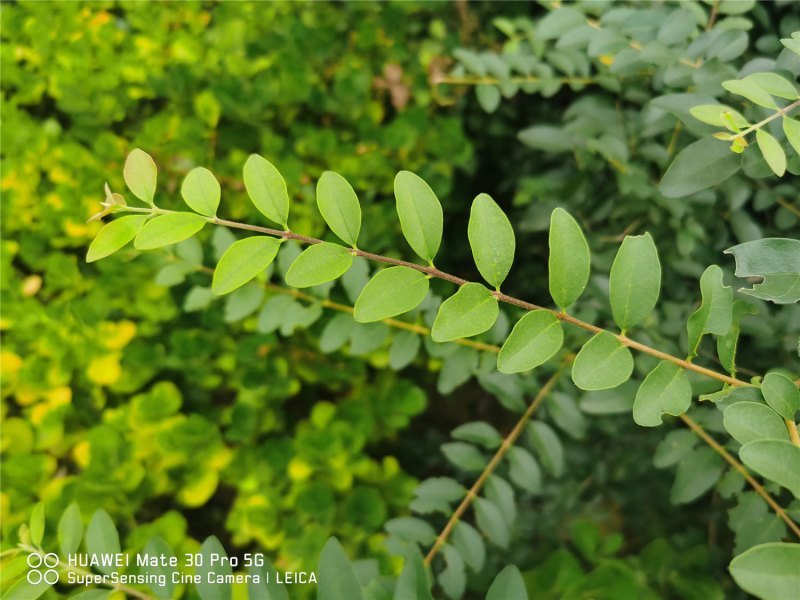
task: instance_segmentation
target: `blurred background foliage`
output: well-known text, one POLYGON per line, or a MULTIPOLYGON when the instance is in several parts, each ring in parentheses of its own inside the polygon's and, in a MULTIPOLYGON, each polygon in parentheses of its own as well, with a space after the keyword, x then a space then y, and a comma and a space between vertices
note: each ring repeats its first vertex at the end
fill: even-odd
MULTIPOLYGON (((287 243, 273 273, 223 300, 211 300, 206 267, 235 239, 223 229, 169 251, 141 254, 130 248, 101 263, 84 264, 85 249, 101 225, 85 222, 97 209, 104 181, 123 193, 122 164, 132 147, 145 148, 158 162, 161 206, 179 206, 179 182, 196 165, 212 169, 223 186, 222 216, 261 224, 242 187, 241 166, 252 151, 265 155, 283 172, 292 197, 293 230, 323 236, 325 227, 314 206, 315 181, 325 169, 337 170, 354 185, 365 211, 361 247, 391 256, 409 257, 394 214, 392 180, 399 169, 413 170, 430 183, 444 205, 446 226, 440 269, 475 279, 465 234, 471 199, 487 191, 508 211, 520 242, 507 292, 536 301, 546 294, 547 218, 554 205, 570 209, 586 230, 596 258, 588 298, 575 309, 577 317, 608 326, 606 274, 623 233, 653 232, 664 263, 663 300, 640 334, 641 340, 671 353, 685 347, 685 321, 699 298, 696 277, 712 262, 734 271, 722 250, 743 241, 798 232, 796 189, 758 166, 686 199, 665 199, 656 185, 675 152, 697 138, 652 99, 704 84, 704 95, 754 61, 773 60, 781 51, 779 39, 800 28, 797 3, 743 4, 725 16, 746 39, 741 50, 708 62, 703 76, 610 73, 608 54, 555 49, 537 59, 562 84, 507 93, 507 99, 444 79, 464 77, 464 49, 481 56, 516 51, 551 7, 533 3, 356 2, 14 3, 2 9, 2 290, 3 548, 13 545, 35 502, 45 501, 49 532, 68 503, 77 501, 86 520, 96 508, 108 509, 124 533, 125 549, 140 550, 157 533, 178 552, 214 533, 231 553, 262 550, 282 569, 310 569, 329 535, 341 538, 351 556, 380 558, 384 572, 397 567, 384 550, 384 522, 407 513, 418 478, 454 473, 439 450, 454 426, 481 418, 505 433, 543 380, 540 375, 504 379, 478 349, 438 344, 384 324, 358 325, 339 310, 280 292, 280 277, 300 250, 287 243)), ((733 592, 725 570, 735 544, 738 552, 760 540, 757 532, 728 529, 728 510, 766 522, 762 506, 716 464, 680 502, 694 502, 689 509, 669 503, 673 478, 653 468, 653 453, 674 450, 663 430, 643 430, 629 419, 634 387, 580 396, 565 378, 543 412, 562 440, 565 469, 550 469, 536 495, 519 494, 512 539, 468 585, 482 590, 502 566, 515 561, 532 588, 559 598, 568 586, 577 597, 720 597, 733 592)), ((756 374, 781 363, 796 370, 800 308, 759 304, 759 313, 743 320, 742 364, 756 374)), ((341 283, 313 293, 350 306, 369 276, 369 265, 358 261, 341 283)), ((447 286, 439 282, 412 320, 429 326, 447 286)), ((718 411, 702 406, 691 413, 712 431, 722 431, 718 411)), ((497 344, 517 315, 509 311, 483 339, 497 344)), ((695 450, 684 440, 660 465, 671 468, 695 450)), ((579 3, 590 17, 605 13, 610 2, 579 3)), ((697 379, 695 393, 718 389, 697 379)), ((640 377, 654 364, 637 359, 640 377)), ((710 351, 698 360, 714 366, 710 351)))

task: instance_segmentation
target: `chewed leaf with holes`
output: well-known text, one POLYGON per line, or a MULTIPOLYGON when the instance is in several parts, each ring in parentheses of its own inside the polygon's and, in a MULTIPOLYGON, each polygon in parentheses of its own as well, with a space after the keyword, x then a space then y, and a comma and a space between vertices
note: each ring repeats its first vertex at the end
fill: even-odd
POLYGON ((697 356, 698 348, 703 335, 710 333, 719 336, 726 334, 730 328, 733 316, 733 295, 732 288, 722 284, 723 277, 722 270, 716 265, 710 265, 701 276, 700 282, 702 301, 701 305, 689 318, 687 322, 689 354, 687 358, 691 359, 697 356))
POLYGON ((766 238, 737 245, 725 250, 725 254, 732 254, 736 261, 735 276, 740 277, 761 279, 751 288, 741 288, 739 292, 778 304, 792 304, 800 301, 800 240, 785 238, 766 238))

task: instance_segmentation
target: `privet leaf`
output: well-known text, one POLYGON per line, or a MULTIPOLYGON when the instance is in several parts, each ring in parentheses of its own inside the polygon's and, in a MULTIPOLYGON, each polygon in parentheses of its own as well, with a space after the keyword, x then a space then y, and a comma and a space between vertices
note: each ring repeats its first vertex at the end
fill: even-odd
POLYGON ((464 560, 458 550, 453 546, 446 544, 442 548, 442 552, 446 566, 439 574, 437 580, 440 585, 447 596, 451 598, 462 598, 466 585, 466 576, 464 560))
POLYGON ((515 247, 515 239, 513 229, 506 215, 490 196, 486 194, 480 194, 474 200, 471 209, 468 230, 468 237, 474 259, 480 273, 489 284, 498 289, 508 274, 513 263, 515 247))
POLYGON ((752 73, 743 79, 754 84, 771 95, 791 100, 799 98, 797 90, 791 82, 776 73, 768 72, 752 73))
POLYGON ((763 439, 769 439, 788 440, 788 434, 785 424, 777 413, 769 407, 757 402, 742 401, 731 405, 726 408, 723 415, 723 424, 725 428, 732 437, 742 444, 763 439))
POLYGON ((113 220, 102 227, 88 249, 86 261, 91 262, 107 257, 122 248, 134 238, 149 218, 145 215, 130 215, 113 220))
POLYGON ((671 362, 661 361, 647 376, 640 386, 633 405, 633 419, 639 426, 659 426, 662 422, 661 415, 665 413, 676 416, 685 412, 691 404, 692 394, 692 389, 684 370, 679 366, 671 362))
POLYGON ((40 546, 43 538, 45 525, 45 508, 43 502, 39 502, 34 505, 29 522, 29 530, 32 543, 36 546, 40 546))
POLYGON ((756 131, 756 139, 759 150, 770 168, 779 177, 783 176, 786 170, 787 162, 786 156, 779 142, 770 134, 762 128, 756 131))
POLYGON ((58 528, 58 533, 59 547, 62 555, 67 556, 76 552, 79 547, 83 534, 83 523, 78 505, 74 501, 67 506, 59 521, 58 528))
POLYGON ((563 448, 558 436, 549 425, 540 421, 536 420, 529 423, 527 430, 529 438, 538 455, 543 466, 549 473, 555 477, 560 477, 564 469, 564 463, 563 448))
MULTIPOLYGON (((404 600, 412 598, 420 600, 433 600, 430 590, 431 584, 426 567, 419 551, 415 550, 408 553, 405 557, 403 569, 397 580, 393 596, 394 600, 404 600)), ((342 596, 339 598, 350 598, 347 596, 342 596)), ((355 595, 350 597, 357 598, 355 595)))
POLYGON ((221 190, 220 186, 216 178, 208 169, 201 167, 197 167, 188 173, 182 185, 181 194, 184 200, 189 207, 196 212, 206 216, 215 217, 220 202, 221 190))
POLYGON ((716 265, 711 265, 704 272, 700 280, 702 300, 701 306, 687 320, 689 361, 697 355, 698 348, 704 334, 709 333, 720 336, 726 334, 730 328, 733 315, 733 292, 731 287, 723 285, 722 281, 723 275, 722 270, 716 265))
POLYGON ((580 226, 574 218, 562 208, 556 208, 551 215, 549 235, 549 258, 548 265, 549 287, 550 293, 556 305, 564 310, 577 300, 586 288, 590 271, 590 249, 580 226))
POLYGON ((371 279, 363 289, 357 299, 354 308, 354 317, 357 322, 365 323, 377 321, 407 312, 415 308, 424 300, 429 288, 429 280, 425 274, 401 265, 381 270, 371 279))
POLYGON ((356 193, 344 177, 332 171, 325 171, 317 183, 316 194, 318 209, 332 231, 344 242, 355 248, 361 225, 361 209, 356 193))
POLYGON ((677 198, 687 196, 720 183, 738 171, 742 159, 741 155, 730 151, 726 143, 707 136, 689 145, 678 154, 667 170, 659 184, 659 190, 666 198, 677 198))
POLYGON ((780 373, 770 372, 764 378, 761 388, 762 393, 768 405, 777 413, 785 419, 794 419, 795 414, 800 408, 800 392, 792 380, 780 373))
POLYGON ((260 574, 260 580, 257 585, 253 580, 248 581, 248 598, 263 600, 290 600, 288 592, 284 584, 277 580, 274 576, 277 570, 268 558, 263 558, 263 565, 259 566, 252 565, 248 569, 248 574, 260 574))
POLYGON ((460 553, 466 563, 472 571, 477 572, 481 571, 485 562, 486 554, 486 549, 482 537, 474 527, 462 520, 458 521, 453 529, 453 543, 460 553))
POLYGON ((286 283, 291 286, 299 288, 304 288, 322 284, 336 279, 345 273, 352 265, 353 257, 348 249, 337 244, 324 242, 307 247, 292 264, 285 276, 286 283))
POLYGON ((670 495, 670 502, 675 505, 688 503, 700 497, 714 486, 724 469, 721 458, 711 448, 703 447, 692 450, 679 462, 674 483, 670 495))
POLYGON ((341 600, 345 598, 357 599, 362 597, 361 585, 350 561, 338 540, 332 537, 326 543, 320 556, 318 568, 317 600, 341 600))
POLYGON ((254 154, 249 156, 243 168, 244 183, 249 196, 256 207, 262 214, 272 221, 288 229, 289 197, 285 181, 275 166, 264 158, 254 154))
POLYGON ((750 303, 739 300, 733 302, 731 326, 726 334, 717 338, 717 353, 721 364, 730 374, 735 374, 736 369, 735 365, 736 353, 741 324, 741 320, 748 314, 753 314, 757 311, 750 303))
POLYGON ((431 331, 431 336, 434 341, 441 342, 477 335, 486 331, 493 326, 499 314, 498 302, 491 291, 481 284, 475 283, 466 283, 461 286, 455 294, 441 304, 431 331))
POLYGON ((554 356, 563 345, 563 330, 558 319, 547 310, 536 310, 526 314, 517 322, 512 331, 500 350, 497 365, 500 372, 508 374, 529 370, 542 364, 554 356))
POLYGON ((623 332, 643 321, 655 307, 659 295, 661 282, 661 267, 657 250, 652 238, 648 233, 640 236, 626 236, 615 258, 610 273, 609 290, 612 313, 615 321, 623 332))
POLYGON ((532 454, 525 449, 518 446, 510 447, 508 456, 510 465, 509 476, 512 481, 519 487, 532 493, 536 493, 540 491, 541 487, 541 469, 532 454))
POLYGON ((487 591, 486 600, 527 600, 528 596, 524 581, 518 568, 514 565, 508 565, 498 574, 487 591))
POLYGON ((453 438, 474 443, 478 443, 489 449, 497 448, 502 443, 502 438, 495 428, 483 421, 479 421, 464 424, 458 427, 451 432, 453 438))
POLYGON ((741 288, 739 292, 779 304, 790 304, 800 301, 800 240, 784 238, 767 238, 744 243, 728 248, 725 253, 734 255, 736 262, 735 276, 740 277, 763 277, 763 282, 754 285, 753 289, 741 288))
MULTIPOLYGON (((86 546, 87 552, 91 555, 116 554, 120 552, 120 544, 118 532, 111 518, 105 510, 99 509, 93 515, 86 532, 86 546)), ((116 569, 112 565, 101 565, 97 567, 103 573, 110 574, 116 569)))
POLYGON ((438 199, 428 184, 418 176, 408 171, 400 171, 394 179, 394 188, 396 200, 396 208, 404 236, 415 253, 431 264, 440 246, 443 228, 443 212, 438 199))
MULTIPOLYGON (((147 566, 147 573, 164 577, 165 583, 163 586, 156 582, 147 584, 160 600, 171 600, 175 585, 172 580, 173 573, 176 572, 176 568, 164 563, 157 566, 147 566)), ((168 559, 174 557, 172 550, 168 544, 160 537, 156 536, 151 539, 145 547, 143 552, 151 556, 166 556, 168 559)))
POLYGON ((227 553, 219 540, 216 536, 209 536, 201 546, 199 552, 203 559, 197 567, 195 572, 201 580, 194 586, 201 600, 231 600, 232 595, 231 586, 226 584, 216 584, 208 580, 211 572, 224 576, 230 576, 234 573, 228 561, 212 565, 212 556, 227 557, 227 553))
POLYGON ((141 250, 148 250, 179 243, 191 237, 201 230, 208 222, 207 218, 193 213, 168 213, 151 219, 144 225, 135 237, 134 246, 141 250))
POLYGON ((766 91, 754 81, 745 78, 741 80, 729 80, 722 82, 722 87, 730 92, 744 97, 754 103, 766 108, 774 109, 778 108, 770 93, 766 91))
POLYGON ((791 117, 785 116, 782 120, 782 124, 783 130, 790 144, 797 153, 800 154, 800 121, 791 117))
POLYGON ((572 368, 572 378, 577 387, 586 391, 609 389, 620 385, 629 379, 633 370, 633 358, 628 348, 618 341, 614 335, 606 331, 601 331, 585 344, 578 354, 572 368))
POLYGON ((123 174, 126 184, 133 194, 139 199, 152 206, 154 205, 154 195, 156 190, 157 174, 157 168, 151 156, 140 149, 136 148, 128 156, 124 167, 123 174))
POLYGON ((264 236, 253 236, 236 242, 229 247, 220 260, 214 273, 212 283, 212 292, 216 295, 223 295, 233 291, 254 278, 271 264, 277 254, 281 242, 276 238, 264 236))
POLYGON ((387 532, 401 540, 407 541, 422 545, 430 545, 436 539, 436 532, 430 524, 421 519, 413 517, 400 517, 388 520, 384 526, 387 532))
POLYGON ((734 558, 730 563, 729 570, 736 583, 744 590, 761 599, 769 600, 795 597, 800 586, 800 570, 798 566, 800 562, 800 544, 775 542, 756 546, 734 558))
POLYGON ((496 504, 485 498, 481 497, 476 497, 473 504, 476 517, 476 522, 478 526, 494 544, 504 549, 508 547, 510 541, 511 535, 510 529, 501 511, 496 504))
POLYGON ((767 439, 750 442, 742 446, 739 452, 740 458, 745 465, 762 476, 788 489, 796 498, 800 498, 800 448, 788 441, 767 439))

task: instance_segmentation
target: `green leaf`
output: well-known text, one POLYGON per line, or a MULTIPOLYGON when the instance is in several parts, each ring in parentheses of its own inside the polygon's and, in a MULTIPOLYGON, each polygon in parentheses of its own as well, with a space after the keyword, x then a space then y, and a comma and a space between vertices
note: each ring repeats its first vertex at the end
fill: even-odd
POLYGON ((202 229, 208 222, 208 218, 192 213, 168 213, 148 220, 138 233, 134 241, 134 246, 141 250, 147 250, 175 244, 190 238, 202 229))
POLYGON ((389 364, 392 369, 397 370, 402 369, 411 363, 416 357, 422 344, 420 334, 410 331, 401 331, 395 335, 389 351, 389 364))
POLYGON ((498 86, 487 84, 480 84, 475 87, 475 91, 478 102, 483 110, 487 113, 491 114, 497 109, 501 101, 501 94, 498 86))
MULTIPOLYGON (((86 546, 87 552, 91 555, 116 554, 121 552, 119 535, 113 521, 105 510, 99 509, 93 515, 86 532, 86 546)), ((101 565, 97 567, 102 573, 110 574, 116 570, 116 567, 109 565, 101 565)))
POLYGON ((788 80, 776 73, 768 72, 752 73, 743 79, 744 81, 754 84, 771 95, 791 100, 794 100, 800 97, 794 85, 788 80))
POLYGON ((541 489, 541 469, 533 456, 526 449, 516 446, 509 449, 508 457, 510 466, 509 473, 510 479, 519 487, 531 493, 538 493, 541 489))
POLYGON ((779 142, 770 134, 763 129, 756 130, 756 139, 758 147, 761 153, 771 170, 779 177, 783 176, 786 170, 786 156, 779 142))
MULTIPOLYGON (((428 574, 427 568, 424 563, 420 552, 416 550, 408 553, 405 557, 403 569, 397 580, 393 596, 394 600, 407 600, 411 599, 420 600, 434 600, 430 590, 431 584, 428 574)), ((357 596, 340 596, 339 599, 350 598, 357 598, 357 596)), ((319 594, 317 599, 320 600, 319 594)))
POLYGON ((555 477, 559 477, 563 474, 564 468, 564 464, 563 447, 559 438, 552 428, 545 423, 537 420, 530 423, 527 429, 531 443, 535 449, 543 466, 549 473, 555 477))
POLYGON ((253 203, 262 214, 272 221, 288 229, 289 197, 286 182, 274 165, 261 156, 253 154, 248 157, 243 169, 243 176, 246 189, 253 203))
POLYGON ((742 156, 730 151, 726 143, 713 138, 707 137, 694 142, 682 150, 675 158, 667 170, 659 184, 659 192, 667 198, 675 198, 684 197, 718 184, 737 172, 741 164, 742 156))
POLYGON ((633 370, 633 358, 628 348, 620 343, 614 335, 606 331, 601 331, 585 344, 578 354, 572 368, 572 378, 577 387, 586 391, 601 390, 617 387, 629 379, 633 370))
POLYGON ((60 551, 63 556, 67 556, 76 552, 80 545, 81 540, 83 536, 83 524, 79 507, 75 502, 71 502, 67 507, 60 518, 57 531, 60 551))
POLYGON ((797 154, 800 154, 800 122, 796 119, 786 116, 784 116, 782 120, 782 127, 787 139, 797 154))
POLYGON ((12 586, 3 593, 2 600, 35 600, 44 594, 52 585, 48 583, 43 579, 35 584, 30 583, 26 578, 21 578, 12 586))
POLYGON ((559 321, 553 314, 546 310, 536 310, 526 314, 517 322, 508 338, 503 345, 498 356, 497 366, 499 371, 506 374, 516 373, 532 369, 544 363, 556 354, 563 344, 563 330, 559 321))
POLYGON ((212 292, 216 295, 223 295, 231 292, 248 282, 266 269, 272 262, 277 254, 281 242, 276 238, 264 236, 253 236, 236 242, 229 247, 219 261, 212 280, 212 292))
POLYGON ((476 497, 473 504, 477 524, 490 541, 501 548, 506 549, 509 544, 511 536, 511 532, 501 510, 494 503, 487 499, 482 497, 476 497))
POLYGON ((733 315, 733 292, 731 287, 722 285, 723 274, 721 269, 716 265, 711 265, 704 272, 700 280, 702 300, 701 306, 690 316, 687 322, 688 340, 688 361, 697 356, 698 347, 704 334, 709 333, 720 336, 727 333, 731 326, 733 315))
POLYGON ((777 110, 777 106, 772 96, 754 81, 747 78, 741 80, 728 80, 722 82, 722 87, 730 92, 744 97, 756 104, 763 107, 777 110))
POLYGON ((316 190, 317 204, 320 212, 331 230, 346 243, 356 247, 361 225, 361 209, 356 193, 344 177, 332 171, 325 171, 319 179, 316 190))
POLYGON ((384 526, 387 532, 401 540, 406 541, 425 546, 430 545, 435 540, 437 533, 430 524, 423 520, 413 517, 400 517, 388 520, 384 526))
POLYGON ((736 262, 735 276, 740 277, 763 277, 763 282, 754 285, 753 289, 741 288, 739 292, 758 298, 771 301, 777 304, 791 304, 800 301, 800 240, 784 238, 767 238, 744 243, 727 249, 725 253, 734 255, 736 262))
POLYGON ((216 576, 231 576, 233 572, 230 562, 222 562, 217 559, 217 563, 212 563, 212 557, 223 557, 227 558, 227 554, 222 544, 216 536, 209 536, 203 543, 198 551, 202 558, 202 563, 197 566, 195 574, 200 577, 200 582, 195 584, 195 588, 201 600, 231 600, 232 596, 231 586, 227 584, 218 584, 209 581, 209 574, 213 572, 216 576))
POLYGON ((452 438, 480 444, 488 449, 493 449, 498 447, 502 443, 502 438, 495 428, 483 421, 479 421, 464 424, 454 429, 451 433, 452 438))
POLYGON ((362 589, 352 565, 343 548, 336 538, 329 538, 322 550, 317 570, 318 579, 317 590, 317 600, 341 600, 345 598, 356 600, 362 598, 362 589))
POLYGON ((189 207, 196 212, 209 217, 215 217, 220 202, 221 192, 220 185, 214 175, 208 169, 201 167, 197 167, 188 173, 182 184, 181 193, 184 200, 189 207))
POLYGON ((92 262, 107 257, 122 248, 134 238, 149 218, 145 215, 132 215, 122 217, 109 222, 100 229, 96 237, 91 243, 86 256, 86 262, 92 262))
POLYGON ((356 321, 363 323, 378 321, 407 312, 415 308, 424 300, 429 288, 429 279, 425 274, 402 265, 381 270, 368 282, 361 292, 356 301, 353 314, 356 321))
POLYGON ((518 568, 514 565, 508 565, 497 575, 487 591, 486 600, 527 600, 528 596, 524 581, 518 568))
POLYGON ((39 502, 34 505, 29 522, 29 529, 31 540, 34 546, 40 547, 41 545, 45 527, 45 508, 43 502, 39 502))
POLYGON ((800 587, 800 544, 774 542, 760 545, 752 548, 734 558, 728 567, 732 577, 739 587, 757 597, 766 600, 779 600, 797 597, 797 591, 800 587))
POLYGON ((463 521, 458 521, 454 527, 452 540, 454 545, 472 571, 477 573, 482 570, 485 562, 486 554, 485 546, 482 538, 478 531, 471 525, 463 521))
POLYGON ((446 544, 442 548, 442 552, 446 566, 438 575, 437 580, 442 589, 448 597, 455 599, 462 598, 466 587, 466 574, 464 561, 457 549, 453 546, 446 544))
POLYGON ((498 289, 508 274, 514 260, 515 242, 513 229, 506 215, 490 196, 486 194, 479 194, 472 203, 468 228, 468 237, 475 263, 480 273, 489 284, 498 289))
POLYGON ((396 200, 396 208, 404 236, 415 253, 428 263, 432 264, 441 243, 443 227, 443 212, 438 199, 428 184, 418 176, 408 171, 400 171, 394 179, 394 188, 396 200))
POLYGON ((565 33, 569 31, 585 25, 586 23, 586 17, 581 11, 571 6, 560 6, 539 20, 536 29, 536 39, 544 41, 558 38, 565 33))
POLYGON ((788 433, 785 425, 780 416, 769 407, 756 402, 742 401, 731 405, 726 408, 723 415, 723 424, 728 433, 741 444, 763 439, 769 439, 788 440, 788 433))
POLYGON ((493 326, 499 315, 499 305, 492 292, 480 283, 466 283, 461 286, 456 293, 441 304, 431 331, 431 336, 434 341, 441 342, 451 341, 455 339, 470 337, 485 332, 493 326))
POLYGON ((128 156, 124 167, 123 174, 126 184, 133 194, 139 199, 152 206, 154 205, 154 195, 156 190, 157 174, 157 168, 151 156, 140 149, 136 148, 128 156))
POLYGON ((615 258, 610 272, 609 289, 610 301, 614 320, 623 332, 640 323, 651 313, 657 303, 661 284, 661 267, 657 250, 650 233, 639 236, 626 236, 615 258))
POLYGON ((788 489, 796 498, 800 498, 800 448, 788 441, 770 439, 753 441, 743 445, 739 452, 740 458, 745 465, 762 476, 788 489))
MULTIPOLYGON (((174 567, 160 562, 156 565, 148 565, 145 572, 149 575, 160 576, 164 578, 165 584, 161 585, 157 582, 148 583, 149 587, 160 600, 171 600, 175 585, 172 580, 173 573, 178 570, 174 567)), ((144 548, 144 553, 153 557, 159 557, 163 556, 169 559, 173 558, 174 554, 172 550, 165 540, 155 535, 144 548)))
POLYGON ((748 126, 748 121, 738 112, 726 105, 722 104, 704 104, 695 106, 690 109, 690 114, 698 120, 708 124, 720 127, 724 127, 732 131, 738 131, 748 126))
POLYGON ((286 283, 292 287, 303 288, 319 285, 337 279, 349 269, 353 261, 353 257, 348 249, 337 244, 324 242, 319 244, 315 244, 304 250, 292 264, 285 276, 286 283))
POLYGON ((691 406, 692 389, 684 370, 679 366, 671 362, 661 361, 647 376, 639 388, 633 406, 633 419, 638 425, 652 427, 662 424, 661 415, 666 413, 675 416, 682 414, 691 406))
POLYGON ((253 565, 248 568, 248 574, 260 574, 258 585, 251 580, 248 582, 248 598, 262 600, 289 600, 288 592, 284 584, 276 580, 274 574, 278 571, 268 558, 263 558, 263 564, 259 567, 253 565))
POLYGON ((450 442, 442 445, 441 449, 443 453, 450 462, 461 469, 468 472, 477 472, 482 471, 485 466, 487 461, 481 452, 476 448, 470 444, 461 442, 450 442))
POLYGON ((670 495, 670 502, 675 505, 689 503, 701 496, 713 487, 724 470, 724 466, 720 457, 711 448, 701 447, 691 451, 679 462, 675 480, 670 495))
POLYGON ((549 235, 549 258, 548 265, 549 287, 550 293, 556 305, 565 310, 578 299, 586 288, 590 272, 590 249, 580 226, 574 218, 562 208, 556 208, 551 215, 549 235))
POLYGON ((777 413, 785 419, 794 419, 795 414, 800 408, 800 392, 792 380, 780 373, 772 372, 766 375, 762 383, 761 390, 767 404, 777 413))

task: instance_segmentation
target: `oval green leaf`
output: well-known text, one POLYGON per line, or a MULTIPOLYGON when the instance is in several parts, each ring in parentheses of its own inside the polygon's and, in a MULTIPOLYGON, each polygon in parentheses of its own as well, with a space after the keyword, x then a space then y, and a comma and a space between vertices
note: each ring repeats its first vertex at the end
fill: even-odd
POLYGON ((325 171, 317 182, 316 195, 319 211, 330 228, 341 240, 355 248, 361 225, 361 209, 356 193, 344 177, 332 171, 325 171))
POLYGON ((528 596, 524 581, 518 568, 514 565, 507 565, 495 578, 487 592, 486 600, 527 600, 528 596))
POLYGON ((460 338, 470 337, 485 332, 493 326, 499 315, 499 305, 492 292, 483 285, 476 283, 466 283, 461 286, 456 293, 441 304, 431 331, 431 338, 437 342, 445 342, 460 338))
POLYGON ((788 440, 788 434, 785 424, 779 415, 769 407, 756 402, 742 401, 731 405, 726 408, 723 415, 723 424, 725 428, 732 437, 743 445, 756 440, 769 439, 788 440))
POLYGON ((556 208, 551 215, 549 235, 549 251, 548 270, 550 294, 554 301, 561 309, 565 309, 578 299, 586 288, 590 272, 590 250, 586 239, 579 224, 568 212, 561 208, 556 208))
POLYGON ((66 508, 59 521, 57 532, 60 550, 62 555, 67 556, 76 552, 79 547, 83 534, 83 524, 79 507, 74 501, 66 508))
POLYGON ((312 245, 302 252, 292 264, 285 276, 286 283, 291 286, 299 288, 311 287, 336 279, 345 273, 352 265, 353 257, 348 249, 340 245, 324 242, 319 244, 312 245))
POLYGON ((223 295, 231 292, 248 282, 268 267, 274 259, 280 246, 280 241, 276 238, 264 236, 254 236, 236 242, 229 247, 221 258, 214 273, 212 283, 212 292, 216 295, 223 295))
POLYGON ((441 244, 443 226, 443 212, 438 199, 428 184, 418 176, 408 171, 400 171, 394 179, 394 188, 396 200, 396 208, 404 236, 416 254, 431 264, 441 244))
POLYGON ((782 127, 788 141, 795 151, 796 153, 800 154, 800 121, 792 117, 784 116, 782 120, 782 127))
POLYGON ((668 198, 677 198, 687 196, 720 183, 738 171, 742 159, 742 155, 732 152, 726 143, 707 136, 689 145, 678 154, 667 170, 658 186, 661 193, 668 198))
POLYGON ((800 392, 792 380, 780 373, 772 372, 766 375, 762 383, 761 391, 768 405, 784 419, 794 419, 795 414, 800 408, 800 392))
POLYGON ((703 335, 709 333, 719 336, 727 334, 731 326, 733 315, 733 292, 731 286, 723 286, 723 272, 717 265, 711 265, 706 269, 701 277, 700 282, 702 301, 701 305, 689 318, 687 322, 688 340, 688 359, 690 360, 696 356, 703 335))
POLYGON ((515 247, 515 239, 513 229, 506 215, 491 197, 486 194, 480 194, 474 200, 471 208, 468 229, 468 236, 474 259, 480 273, 489 284, 498 289, 508 274, 513 263, 515 247))
POLYGON ((368 282, 361 292, 354 306, 354 317, 356 321, 364 323, 377 321, 407 312, 419 305, 424 299, 428 291, 429 281, 424 273, 402 266, 397 266, 381 270, 368 282))
POLYGON ((196 212, 206 216, 215 217, 220 202, 221 192, 220 185, 214 175, 208 169, 201 167, 197 167, 188 173, 181 187, 181 194, 184 200, 189 207, 196 212))
POLYGON ((786 170, 787 162, 786 156, 779 142, 773 136, 763 129, 756 130, 756 139, 758 147, 763 157, 772 171, 779 177, 783 176, 786 170))
POLYGON ((249 156, 244 166, 243 175, 245 186, 249 196, 256 207, 262 214, 272 221, 288 229, 289 197, 285 181, 275 166, 264 158, 254 154, 249 156))
POLYGON ((317 569, 318 576, 317 591, 317 600, 341 600, 345 598, 362 598, 362 590, 357 576, 350 561, 341 545, 336 538, 329 538, 323 548, 317 569))
MULTIPOLYGON (((105 510, 99 509, 93 515, 86 532, 86 546, 87 552, 91 555, 105 555, 116 554, 121 552, 118 532, 111 518, 105 510)), ((97 567, 103 573, 110 574, 117 569, 113 565, 101 565, 97 567)))
POLYGON ((90 245, 87 252, 86 261, 91 262, 107 257, 120 249, 130 242, 136 236, 147 220, 147 215, 133 215, 122 217, 109 222, 100 229, 97 235, 90 245))
POLYGON ((738 586, 757 597, 766 600, 774 600, 796 597, 800 586, 800 545, 795 544, 775 542, 756 546, 734 558, 730 563, 729 570, 738 586))
POLYGON ((530 441, 540 459, 541 464, 549 473, 555 477, 559 477, 563 474, 564 468, 564 453, 562 444, 558 436, 550 426, 543 422, 538 420, 534 420, 529 423, 527 430, 530 441))
POLYGON ((740 458, 745 465, 762 476, 788 489, 796 498, 800 498, 800 448, 788 441, 780 440, 757 440, 743 445, 739 452, 740 458))
POLYGON ((197 214, 188 213, 169 213, 150 219, 141 229, 135 237, 134 246, 141 250, 148 250, 179 243, 191 237, 201 230, 208 222, 207 218, 197 214))
POLYGON ((601 331, 585 344, 578 354, 572 368, 572 378, 577 387, 586 391, 602 390, 616 387, 629 379, 633 370, 633 358, 628 348, 620 343, 612 333, 605 331, 601 331))
POLYGON ((44 534, 45 522, 44 502, 39 502, 34 505, 29 522, 29 530, 32 543, 37 547, 41 546, 42 539, 44 534))
POLYGON ((653 427, 662 424, 661 416, 666 413, 675 416, 682 414, 691 406, 692 389, 684 370, 679 366, 671 362, 661 361, 647 376, 638 389, 633 406, 633 419, 639 426, 653 427))
POLYGON ((231 600, 232 594, 231 586, 227 584, 216 584, 211 577, 212 572, 216 576, 232 576, 233 570, 229 562, 218 560, 226 558, 227 554, 222 544, 216 536, 209 536, 200 547, 199 553, 203 558, 201 563, 197 567, 195 572, 201 581, 194 586, 201 600, 231 600), (216 557, 217 563, 213 562, 212 557, 216 557))
POLYGON ((626 236, 615 258, 610 272, 609 289, 610 301, 614 320, 623 332, 643 321, 655 307, 660 292, 661 278, 661 267, 656 247, 649 233, 639 236, 626 236))
POLYGON ((157 174, 157 168, 151 156, 140 149, 136 148, 127 157, 123 172, 124 179, 128 187, 135 196, 146 203, 152 206, 154 205, 154 195, 156 190, 157 174))
POLYGON ((526 314, 517 322, 508 338, 503 345, 498 356, 498 370, 503 373, 510 374, 532 369, 542 364, 554 356, 563 345, 563 330, 558 319, 547 310, 536 310, 526 314))

